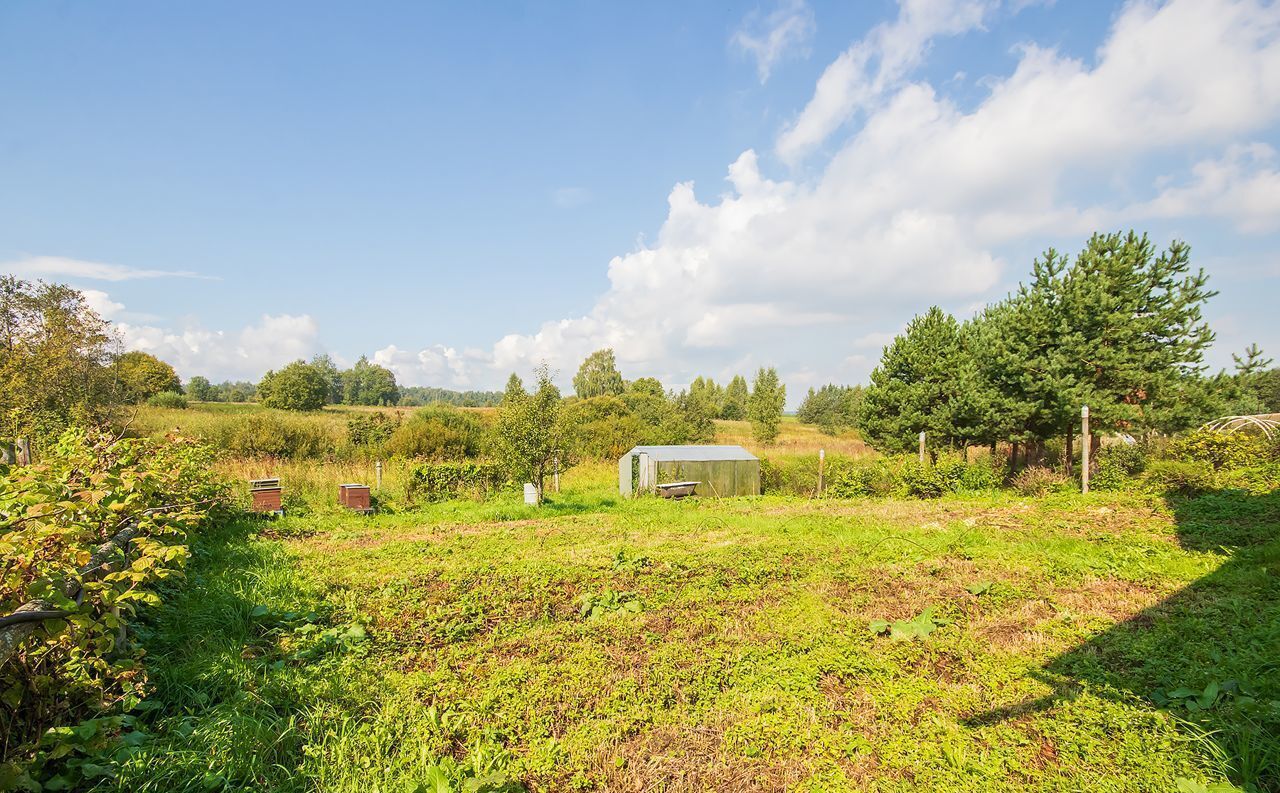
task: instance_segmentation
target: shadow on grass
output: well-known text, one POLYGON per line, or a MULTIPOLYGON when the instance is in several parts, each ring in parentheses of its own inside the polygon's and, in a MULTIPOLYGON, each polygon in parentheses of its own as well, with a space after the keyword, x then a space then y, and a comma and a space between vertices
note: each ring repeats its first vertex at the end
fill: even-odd
POLYGON ((265 603, 284 609, 306 609, 313 604, 295 584, 293 569, 276 544, 253 541, 269 524, 262 519, 243 517, 225 523, 194 539, 187 575, 138 629, 138 637, 147 649, 149 676, 155 690, 147 702, 154 739, 142 746, 119 771, 118 787, 135 791, 167 791, 245 789, 300 790, 306 786, 295 777, 305 740, 296 727, 308 704, 302 676, 270 668, 271 646, 253 609, 265 603))
POLYGON ((1058 701, 1076 696, 1085 685, 1093 694, 1131 701, 1135 698, 1173 713, 1233 783, 1255 791, 1280 791, 1280 491, 1258 496, 1239 491, 1220 491, 1193 498, 1169 497, 1181 545, 1189 550, 1218 553, 1226 559, 1218 569, 1156 605, 1049 661, 1040 677, 1057 691, 1054 695, 979 714, 968 721, 971 725, 989 724, 1053 707, 1058 701))

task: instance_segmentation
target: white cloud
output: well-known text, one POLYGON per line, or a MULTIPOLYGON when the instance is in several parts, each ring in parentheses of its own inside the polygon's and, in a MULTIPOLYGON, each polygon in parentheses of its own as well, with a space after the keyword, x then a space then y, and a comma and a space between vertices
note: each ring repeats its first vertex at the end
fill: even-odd
POLYGON ((130 280, 172 277, 189 278, 208 278, 193 272, 141 269, 120 265, 54 256, 30 256, 0 264, 0 269, 25 277, 42 278, 55 277, 78 278, 116 282, 130 280))
POLYGON ((111 299, 107 293, 99 290, 86 289, 81 291, 87 305, 102 318, 110 320, 118 317, 124 309, 124 305, 111 299))
POLYGON ((263 315, 259 323, 231 332, 206 329, 194 324, 177 331, 149 325, 116 324, 123 338, 125 349, 149 352, 172 364, 182 376, 203 375, 212 379, 235 378, 257 379, 267 370, 279 367, 299 358, 308 358, 319 351, 317 323, 308 315, 263 315))
POLYGON ((761 84, 767 82, 775 66, 784 58, 795 57, 806 57, 809 53, 809 45, 816 30, 813 12, 803 0, 781 0, 777 8, 766 16, 757 11, 749 14, 731 38, 731 44, 754 59, 761 84))
POLYGON ((1264 233, 1280 230, 1280 172, 1275 169, 1278 154, 1271 146, 1261 143, 1230 145, 1221 158, 1200 161, 1191 170, 1191 178, 1181 185, 1169 186, 1151 201, 1131 208, 1129 215, 1163 218, 1178 218, 1208 215, 1228 218, 1241 232, 1264 233))
POLYGON ((830 64, 819 79, 812 99, 778 139, 777 151, 785 161, 795 163, 819 145, 861 110, 867 110, 889 90, 895 87, 922 62, 933 38, 960 34, 980 26, 997 4, 996 0, 900 0, 899 15, 895 21, 878 25, 830 64))
POLYGON ((728 170, 730 190, 711 202, 698 199, 691 182, 675 185, 658 239, 609 262, 610 288, 583 317, 544 323, 535 333, 509 335, 494 345, 493 366, 507 372, 544 359, 568 371, 590 350, 611 345, 632 371, 651 371, 660 365, 686 371, 710 349, 735 354, 752 349, 788 353, 777 341, 796 325, 827 324, 856 329, 846 335, 869 349, 874 327, 900 321, 934 302, 964 307, 989 299, 1004 270, 998 251, 1013 242, 1082 234, 1161 211, 1226 216, 1248 228, 1271 227, 1274 192, 1269 150, 1249 146, 1195 169, 1184 194, 1171 187, 1149 207, 1116 208, 1103 199, 1116 195, 1117 174, 1191 147, 1231 141, 1273 126, 1280 116, 1280 7, 1246 0, 1175 0, 1159 6, 1137 1, 1123 8, 1092 66, 1049 49, 1024 45, 1012 75, 992 80, 986 100, 964 112, 923 82, 896 82, 914 66, 927 35, 979 25, 990 4, 905 2, 898 22, 871 36, 880 70, 863 82, 884 94, 813 181, 772 180, 762 173, 754 151, 745 152, 728 170), (925 24, 928 8, 947 12, 925 24), (1218 199, 1194 206, 1204 194, 1218 199), (1076 195, 1092 197, 1077 206, 1076 195))
POLYGON ((400 349, 392 344, 373 353, 373 362, 391 369, 401 385, 442 386, 446 385, 466 389, 472 386, 470 370, 487 362, 487 356, 477 351, 460 352, 453 348, 437 345, 414 352, 400 349))

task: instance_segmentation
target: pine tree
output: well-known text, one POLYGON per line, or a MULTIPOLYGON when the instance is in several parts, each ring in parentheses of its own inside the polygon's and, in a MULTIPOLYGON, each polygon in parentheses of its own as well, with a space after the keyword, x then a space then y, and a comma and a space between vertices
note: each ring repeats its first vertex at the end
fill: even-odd
POLYGON ((960 327, 955 318, 935 306, 913 319, 903 334, 897 337, 886 347, 880 365, 871 373, 871 384, 864 392, 859 426, 866 438, 879 448, 899 452, 915 448, 919 432, 927 432, 936 443, 951 444, 963 440, 957 430, 956 421, 964 405, 962 393, 966 354, 961 344, 960 327))

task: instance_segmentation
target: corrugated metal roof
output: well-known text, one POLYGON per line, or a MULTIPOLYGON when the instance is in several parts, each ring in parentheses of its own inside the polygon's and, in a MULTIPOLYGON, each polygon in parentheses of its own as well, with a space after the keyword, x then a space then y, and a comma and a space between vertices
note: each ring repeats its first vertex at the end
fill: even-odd
POLYGON ((654 460, 663 461, 697 461, 742 460, 758 460, 755 456, 739 445, 656 445, 654 446, 636 446, 624 456, 646 453, 654 460))

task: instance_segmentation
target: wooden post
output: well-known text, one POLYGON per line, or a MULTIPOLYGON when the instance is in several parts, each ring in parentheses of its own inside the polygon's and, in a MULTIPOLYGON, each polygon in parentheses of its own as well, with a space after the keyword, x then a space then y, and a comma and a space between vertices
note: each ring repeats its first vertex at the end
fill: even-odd
POLYGON ((1090 466, 1091 439, 1090 432, 1090 420, 1089 409, 1087 405, 1082 407, 1081 414, 1081 444, 1082 462, 1081 466, 1082 488, 1082 493, 1088 494, 1089 490, 1090 466))
POLYGON ((557 494, 560 492, 560 465, 559 454, 557 453, 554 458, 554 472, 553 474, 554 490, 557 494))
POLYGON ((380 493, 382 486, 383 462, 380 460, 375 463, 375 468, 376 490, 380 493))
POLYGON ((819 454, 819 462, 818 483, 817 494, 819 498, 823 495, 825 480, 825 449, 820 449, 819 454))
POLYGON ((16 449, 15 457, 17 465, 29 465, 32 463, 30 447, 30 440, 27 438, 18 438, 15 443, 16 449))
POLYGON ((922 430, 919 434, 919 461, 922 466, 925 462, 926 446, 926 432, 922 430))

